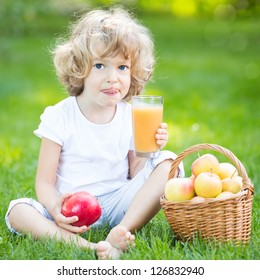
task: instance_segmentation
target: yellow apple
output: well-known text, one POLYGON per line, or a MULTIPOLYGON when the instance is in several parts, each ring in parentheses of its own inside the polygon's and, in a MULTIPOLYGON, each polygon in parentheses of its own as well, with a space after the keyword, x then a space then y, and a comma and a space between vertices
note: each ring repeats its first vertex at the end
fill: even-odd
POLYGON ((210 172, 218 174, 219 172, 219 162, 217 158, 214 155, 210 154, 204 154, 198 158, 193 162, 191 167, 192 171, 192 175, 193 174, 197 177, 200 173, 205 172, 210 172))
POLYGON ((242 189, 243 185, 243 178, 240 176, 234 176, 236 177, 232 177, 239 182, 241 186, 242 189))
POLYGON ((203 202, 207 199, 206 198, 199 196, 194 196, 190 201, 194 203, 198 203, 203 202))
POLYGON ((215 174, 210 172, 201 172, 196 178, 194 183, 195 191, 196 195, 201 196, 205 198, 214 198, 219 194, 222 192, 222 184, 221 180, 218 175, 215 174))
POLYGON ((216 198, 220 199, 229 198, 235 195, 234 194, 234 193, 228 191, 224 191, 220 193, 216 198))
POLYGON ((232 164, 227 162, 223 162, 219 164, 219 170, 218 174, 221 179, 229 178, 233 177, 238 176, 238 173, 236 167, 232 164))
POLYGON ((226 178, 222 180, 222 191, 226 191, 234 193, 234 194, 240 191, 242 187, 242 182, 235 178, 226 178))
POLYGON ((191 178, 173 178, 169 180, 168 181, 165 186, 165 198, 170 201, 173 202, 188 200, 190 200, 195 194, 193 182, 191 178))

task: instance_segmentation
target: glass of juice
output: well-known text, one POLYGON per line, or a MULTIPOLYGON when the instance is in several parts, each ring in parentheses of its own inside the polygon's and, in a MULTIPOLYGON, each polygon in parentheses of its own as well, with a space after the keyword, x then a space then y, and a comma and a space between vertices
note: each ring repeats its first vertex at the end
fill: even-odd
POLYGON ((155 137, 157 130, 160 126, 162 122, 163 118, 163 96, 158 96, 141 95, 137 96, 132 96, 132 109, 133 131, 135 152, 136 156, 143 157, 154 157, 159 150, 159 146, 157 145, 157 141, 155 137))

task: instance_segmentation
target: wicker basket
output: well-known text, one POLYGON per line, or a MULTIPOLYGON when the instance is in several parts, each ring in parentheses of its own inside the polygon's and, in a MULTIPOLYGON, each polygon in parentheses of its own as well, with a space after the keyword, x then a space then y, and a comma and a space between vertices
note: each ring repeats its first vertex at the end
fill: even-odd
POLYGON ((204 202, 194 203, 190 201, 176 202, 167 201, 164 196, 160 198, 160 202, 165 215, 177 239, 184 240, 182 241, 192 240, 196 236, 200 236, 205 239, 215 239, 219 241, 233 241, 236 243, 246 243, 250 240, 252 204, 254 188, 250 180, 244 167, 238 159, 232 152, 227 149, 215 144, 198 144, 187 149, 178 155, 172 164, 169 174, 169 179, 174 177, 175 172, 182 160, 192 153, 202 150, 211 150, 219 152, 225 155, 236 167, 243 180, 243 185, 242 190, 231 198, 221 199, 207 199, 204 202))

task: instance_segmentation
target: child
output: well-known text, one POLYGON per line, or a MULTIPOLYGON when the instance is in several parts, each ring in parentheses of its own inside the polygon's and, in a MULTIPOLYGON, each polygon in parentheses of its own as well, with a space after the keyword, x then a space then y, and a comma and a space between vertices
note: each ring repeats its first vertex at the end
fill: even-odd
MULTIPOLYGON (((57 104, 46 108, 41 117, 41 123, 34 133, 41 138, 41 144, 36 179, 36 192, 38 201, 27 198, 22 198, 11 201, 6 216, 6 222, 11 232, 19 234, 31 234, 35 239, 46 236, 69 242, 75 242, 78 246, 96 250, 98 258, 103 259, 111 258, 116 259, 134 242, 134 233, 150 220, 160 209, 159 197, 163 194, 172 161, 177 155, 168 151, 161 151, 159 157, 152 159, 139 158, 134 155, 133 147, 130 96, 141 94, 145 84, 151 77, 154 63, 152 38, 148 30, 121 8, 113 8, 109 10, 95 10, 87 13, 73 26, 70 38, 57 46, 53 52, 54 62, 59 79, 71 96, 57 104), (109 223, 112 228, 105 241, 95 243, 89 242, 80 235, 90 229, 86 226, 78 227, 70 225, 79 219, 75 216, 68 218, 61 214, 62 203, 70 194, 83 190, 90 192, 97 197, 102 208, 102 216, 93 226, 109 223)), ((155 136, 161 149, 166 145, 168 138, 167 125, 162 123, 155 136)))

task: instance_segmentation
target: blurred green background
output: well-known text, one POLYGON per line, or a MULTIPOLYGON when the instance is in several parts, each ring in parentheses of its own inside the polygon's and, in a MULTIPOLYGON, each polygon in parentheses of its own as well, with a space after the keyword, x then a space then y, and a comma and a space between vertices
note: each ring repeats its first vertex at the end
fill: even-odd
MULTIPOLYGON (((149 0, 108 1, 100 0, 42 0, 0 0, 0 55, 0 93, 1 103, 0 119, 1 123, 0 146, 0 162, 3 167, 11 162, 19 165, 19 157, 27 152, 20 146, 23 140, 32 158, 37 157, 39 141, 31 134, 39 122, 39 116, 45 107, 59 101, 67 95, 56 79, 49 49, 54 45, 57 38, 64 35, 70 22, 85 10, 93 8, 119 4, 134 12, 141 22, 150 28, 154 36, 157 62, 153 80, 146 87, 147 94, 160 94, 165 96, 165 119, 169 124, 170 139, 168 147, 178 153, 190 145, 205 142, 217 143, 231 149, 240 158, 246 161, 249 169, 255 164, 252 160, 259 159, 259 122, 260 38, 260 9, 259 0, 163 0, 159 1, 149 0)), ((250 176, 258 176, 251 172, 250 176)))
MULTIPOLYGON (((154 37, 157 63, 153 79, 146 87, 146 94, 159 94, 165 97, 164 119, 169 125, 169 142, 166 148, 178 153, 190 146, 201 143, 215 143, 230 149, 243 163, 255 187, 252 229, 255 248, 259 248, 259 211, 260 201, 259 186, 260 146, 259 142, 260 136, 260 8, 258 0, 159 0, 98 1, 90 0, 15 0, 0 0, 0 155, 0 200, 1 206, 0 213, 1 221, 0 242, 9 236, 3 220, 8 202, 14 198, 24 196, 34 197, 34 181, 40 140, 31 133, 39 124, 39 118, 45 107, 56 103, 68 95, 57 80, 49 51, 59 37, 64 35, 70 22, 85 10, 94 8, 119 4, 131 10, 141 22, 150 29, 154 37)), ((185 161, 186 173, 190 172, 190 162, 198 155, 193 155, 185 161)), ((226 159, 219 154, 220 161, 226 159)), ((13 252, 9 247, 6 252, 13 252)), ((253 254, 247 258, 253 258, 253 254)))
POLYGON ((54 17, 58 21, 58 16, 67 16, 84 9, 90 9, 96 7, 116 5, 120 5, 133 10, 137 13, 148 13, 153 14, 157 17, 162 15, 162 19, 167 14, 177 18, 194 18, 199 19, 204 18, 221 21, 226 20, 233 21, 239 19, 250 20, 258 18, 260 11, 260 7, 259 0, 159 0, 119 0, 115 1, 103 0, 47 0, 43 1, 35 0, 18 0, 14 1, 4 0, 0 0, 0 13, 1 35, 21 35, 30 34, 37 31, 51 32, 56 24, 54 17), (46 16, 53 19, 46 22, 46 16))

